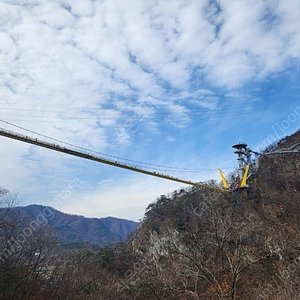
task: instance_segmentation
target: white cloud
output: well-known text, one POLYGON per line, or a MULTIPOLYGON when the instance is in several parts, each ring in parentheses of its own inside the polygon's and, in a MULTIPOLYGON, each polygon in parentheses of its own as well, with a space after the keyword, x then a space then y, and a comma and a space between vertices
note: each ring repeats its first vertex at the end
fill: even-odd
POLYGON ((67 211, 74 214, 82 214, 91 217, 99 217, 112 216, 131 219, 137 221, 143 218, 146 207, 162 194, 165 194, 181 187, 181 185, 177 183, 151 178, 144 175, 130 175, 127 177, 117 181, 113 180, 106 180, 103 184, 103 180, 101 183, 100 188, 90 193, 79 194, 80 192, 76 194, 72 198, 72 204, 69 201, 59 204, 58 210, 67 211))
POLYGON ((66 27, 73 27, 75 20, 75 19, 70 12, 57 3, 55 2, 49 2, 42 4, 35 7, 32 11, 32 15, 37 17, 40 20, 50 26, 55 28, 56 29, 62 29, 66 27))
POLYGON ((94 11, 94 6, 92 1, 88 0, 84 1, 85 2, 78 0, 73 0, 71 1, 66 1, 71 8, 71 12, 77 16, 82 17, 87 17, 92 15, 94 11))

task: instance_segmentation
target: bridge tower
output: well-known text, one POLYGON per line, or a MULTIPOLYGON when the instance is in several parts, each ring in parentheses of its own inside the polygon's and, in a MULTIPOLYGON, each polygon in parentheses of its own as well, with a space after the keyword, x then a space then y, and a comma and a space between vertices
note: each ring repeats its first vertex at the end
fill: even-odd
POLYGON ((251 160, 251 151, 247 146, 247 144, 243 142, 239 142, 232 145, 233 148, 237 150, 233 153, 236 153, 238 156, 238 158, 237 158, 239 166, 239 177, 242 182, 243 179, 246 171, 248 165, 250 169, 252 165, 251 160))

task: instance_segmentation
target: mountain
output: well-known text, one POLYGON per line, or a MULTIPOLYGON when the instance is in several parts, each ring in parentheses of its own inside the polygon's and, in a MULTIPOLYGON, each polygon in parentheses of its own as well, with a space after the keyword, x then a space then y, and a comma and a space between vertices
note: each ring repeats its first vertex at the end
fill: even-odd
POLYGON ((52 208, 40 205, 30 205, 25 207, 17 207, 23 216, 37 221, 42 225, 49 224, 55 231, 63 244, 80 243, 89 243, 99 245, 109 245, 124 240, 128 235, 136 230, 138 223, 133 221, 111 217, 103 218, 87 218, 83 216, 73 215, 64 213, 52 208))
POLYGON ((108 289, 107 294, 117 299, 250 299, 299 299, 300 291, 299 283, 300 271, 300 130, 294 134, 283 139, 271 147, 260 159, 259 169, 249 180, 249 187, 230 193, 223 193, 197 188, 181 189, 168 196, 162 196, 148 206, 144 219, 139 226, 126 250, 127 256, 134 255, 134 259, 127 261, 126 270, 135 270, 129 279, 126 273, 119 272, 119 291, 115 294, 108 289), (138 268, 133 264, 139 262, 138 268))

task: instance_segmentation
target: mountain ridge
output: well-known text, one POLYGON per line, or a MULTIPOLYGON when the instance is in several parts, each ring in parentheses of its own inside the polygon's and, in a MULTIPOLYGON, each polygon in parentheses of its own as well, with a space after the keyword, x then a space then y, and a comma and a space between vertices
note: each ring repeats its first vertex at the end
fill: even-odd
POLYGON ((35 204, 15 207, 14 209, 18 209, 23 216, 38 221, 44 225, 49 224, 59 236, 62 244, 83 243, 89 243, 101 246, 108 245, 122 241, 131 233, 135 230, 138 225, 138 222, 109 216, 110 217, 98 218, 90 218, 80 215, 76 215, 65 213, 51 207, 35 204))

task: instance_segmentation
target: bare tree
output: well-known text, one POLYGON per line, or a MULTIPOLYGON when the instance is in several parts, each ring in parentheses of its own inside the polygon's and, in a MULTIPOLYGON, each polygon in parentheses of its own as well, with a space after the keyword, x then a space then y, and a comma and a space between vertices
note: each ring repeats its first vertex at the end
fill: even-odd
POLYGON ((43 224, 39 223, 35 220, 22 216, 19 209, 13 207, 17 200, 17 196, 4 189, 0 189, 0 199, 1 203, 0 216, 0 299, 26 299, 39 293, 41 287, 41 283, 43 279, 42 272, 46 269, 48 261, 51 255, 51 252, 55 244, 54 236, 47 223, 43 224))

